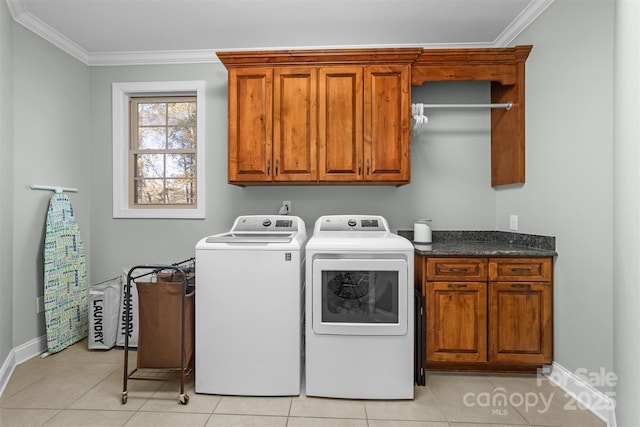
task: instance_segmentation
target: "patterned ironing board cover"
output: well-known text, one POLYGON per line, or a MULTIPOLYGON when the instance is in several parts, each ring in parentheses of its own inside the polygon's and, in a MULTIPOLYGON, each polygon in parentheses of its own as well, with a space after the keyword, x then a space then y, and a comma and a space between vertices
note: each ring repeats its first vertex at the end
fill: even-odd
POLYGON ((44 288, 45 318, 47 333, 47 344, 49 353, 55 353, 88 336, 87 278, 86 274, 85 253, 79 228, 75 218, 74 211, 69 199, 64 193, 55 193, 51 198, 48 209, 44 247, 44 288))

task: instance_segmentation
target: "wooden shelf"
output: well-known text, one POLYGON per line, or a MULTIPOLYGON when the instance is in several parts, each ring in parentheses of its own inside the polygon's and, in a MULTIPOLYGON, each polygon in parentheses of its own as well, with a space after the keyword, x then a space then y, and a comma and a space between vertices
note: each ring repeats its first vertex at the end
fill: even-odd
POLYGON ((493 187, 511 184, 521 184, 525 182, 525 63, 532 48, 531 44, 509 48, 463 49, 425 49, 412 65, 412 86, 419 86, 428 81, 491 81, 491 103, 514 103, 510 109, 491 109, 491 183, 493 187))

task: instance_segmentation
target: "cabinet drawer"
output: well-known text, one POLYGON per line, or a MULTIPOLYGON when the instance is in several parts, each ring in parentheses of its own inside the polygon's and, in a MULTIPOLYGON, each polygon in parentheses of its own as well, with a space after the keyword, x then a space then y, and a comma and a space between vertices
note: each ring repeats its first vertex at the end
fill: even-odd
POLYGON ((461 280, 470 281, 487 281, 487 259, 483 258, 427 258, 426 280, 431 281, 461 280))
POLYGON ((552 277, 552 265, 551 258, 494 258, 489 261, 489 281, 531 281, 550 282, 552 277))

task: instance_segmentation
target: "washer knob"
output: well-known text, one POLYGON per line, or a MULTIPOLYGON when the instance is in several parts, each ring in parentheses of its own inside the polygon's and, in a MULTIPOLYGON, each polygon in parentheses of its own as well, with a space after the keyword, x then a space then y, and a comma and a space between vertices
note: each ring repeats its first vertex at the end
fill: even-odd
POLYGON ((270 219, 265 219, 262 224, 265 227, 269 227, 271 224, 272 223, 270 219))
POLYGON ((355 227, 357 224, 356 220, 354 219, 349 219, 347 223, 350 227, 355 227))

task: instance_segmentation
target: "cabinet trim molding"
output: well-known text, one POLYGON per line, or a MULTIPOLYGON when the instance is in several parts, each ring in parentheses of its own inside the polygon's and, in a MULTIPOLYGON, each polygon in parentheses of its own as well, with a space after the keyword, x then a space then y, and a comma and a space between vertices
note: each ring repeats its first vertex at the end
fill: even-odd
POLYGON ((227 69, 236 67, 290 66, 295 65, 337 65, 344 64, 348 65, 393 64, 412 64, 425 49, 419 48, 363 48, 359 49, 326 49, 304 50, 275 50, 253 51, 220 51, 215 53, 227 69))

